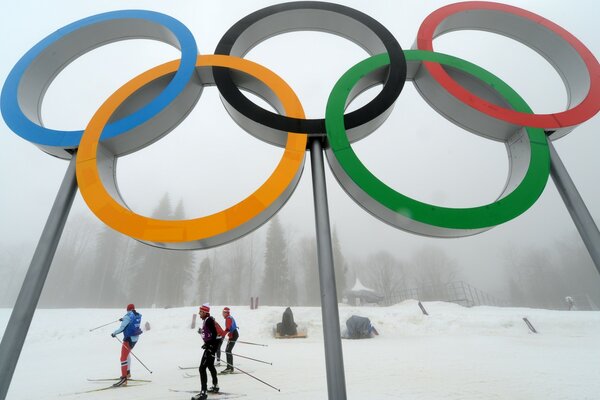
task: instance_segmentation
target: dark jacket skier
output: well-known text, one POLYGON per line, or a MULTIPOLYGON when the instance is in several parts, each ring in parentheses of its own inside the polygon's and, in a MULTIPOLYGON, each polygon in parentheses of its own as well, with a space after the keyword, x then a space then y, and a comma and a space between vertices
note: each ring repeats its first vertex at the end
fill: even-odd
POLYGON ((202 347, 204 351, 199 368, 201 384, 201 392, 197 395, 193 397, 196 400, 203 400, 207 399, 207 392, 217 393, 219 390, 217 374, 214 364, 216 352, 220 343, 214 319, 210 314, 210 307, 206 304, 201 306, 199 312, 200 316, 203 321, 203 326, 197 331, 201 335, 204 342, 202 347), (207 389, 207 377, 206 368, 210 371, 213 385, 210 389, 207 389))

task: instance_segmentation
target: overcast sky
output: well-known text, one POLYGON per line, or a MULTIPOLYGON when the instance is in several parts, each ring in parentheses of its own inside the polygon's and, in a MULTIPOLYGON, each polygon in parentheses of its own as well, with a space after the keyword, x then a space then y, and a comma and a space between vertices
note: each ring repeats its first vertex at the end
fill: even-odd
MULTIPOLYGON (((259 141, 236 126, 222 107, 215 87, 206 89, 192 114, 173 132, 150 147, 119 160, 117 176, 123 196, 133 210, 148 215, 167 191, 173 200, 183 200, 189 218, 222 210, 247 196, 265 180, 279 160, 282 150, 259 141)), ((504 187, 508 166, 505 146, 458 129, 431 109, 408 83, 402 93, 390 118, 378 131, 353 146, 358 154, 373 172, 393 188, 418 199, 444 206, 475 206, 493 201, 504 187)), ((482 234, 460 239, 426 238, 395 229, 369 215, 344 193, 327 168, 330 215, 345 248, 353 257, 384 249, 406 260, 415 250, 428 245, 440 246, 470 274, 471 283, 483 284, 484 277, 498 277, 506 250, 512 246, 551 248, 576 230, 551 179, 538 202, 522 216, 482 234)), ((4 3, 0 15, 1 83, 21 56, 45 36, 71 22, 101 12, 134 8, 163 12, 180 20, 193 32, 201 54, 212 54, 219 40, 232 24, 253 11, 278 2, 253 0, 207 1, 194 0, 162 1, 104 1, 56 0, 49 2, 24 0, 4 3)), ((67 67, 49 88, 42 109, 46 127, 82 130, 103 100, 134 76, 162 62, 177 58, 180 52, 166 44, 142 40, 114 43, 88 53, 67 67)), ((53 158, 11 132, 2 120, 0 126, 0 241, 7 246, 25 243, 26 252, 34 250, 68 162, 53 158)), ((342 73, 368 55, 356 45, 340 37, 316 32, 295 32, 271 38, 255 48, 245 57, 264 65, 281 75, 299 95, 308 117, 322 117, 329 92, 342 73)), ((434 41, 436 50, 467 59, 495 73, 516 89, 535 111, 544 113, 564 111, 567 96, 560 78, 541 56, 517 42, 489 33, 467 31, 448 34, 434 41)), ((554 144, 594 218, 600 221, 600 190, 598 186, 600 117, 596 116, 554 144)), ((545 1, 506 1, 552 20, 579 38, 596 56, 600 56, 600 36, 597 29, 598 1, 545 1)), ((339 1, 368 14, 390 29, 404 49, 411 48, 420 24, 429 13, 450 1, 354 1, 339 1)), ((279 215, 294 238, 315 234, 309 154, 299 187, 279 215)), ((72 213, 90 213, 78 195, 72 213)))

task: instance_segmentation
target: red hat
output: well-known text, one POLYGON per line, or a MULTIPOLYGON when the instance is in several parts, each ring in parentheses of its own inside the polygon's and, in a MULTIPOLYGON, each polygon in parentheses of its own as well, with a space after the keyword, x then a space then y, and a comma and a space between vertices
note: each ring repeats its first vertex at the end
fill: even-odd
POLYGON ((134 304, 128 304, 126 309, 128 310, 126 311, 130 311, 135 309, 135 308, 134 304))
POLYGON ((228 314, 230 313, 230 309, 229 307, 225 307, 223 310, 223 312, 227 313, 228 314))
POLYGON ((201 311, 203 311, 207 313, 210 313, 210 306, 208 304, 204 304, 198 309, 201 311))

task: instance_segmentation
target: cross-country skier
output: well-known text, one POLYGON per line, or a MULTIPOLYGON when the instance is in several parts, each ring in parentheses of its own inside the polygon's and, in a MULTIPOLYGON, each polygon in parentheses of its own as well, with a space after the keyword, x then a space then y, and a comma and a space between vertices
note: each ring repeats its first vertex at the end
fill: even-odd
POLYGON ((201 392, 193 397, 192 400, 207 400, 207 392, 211 392, 215 393, 219 392, 218 379, 216 370, 214 366, 215 355, 219 341, 214 318, 210 314, 210 308, 208 304, 204 304, 200 308, 199 312, 200 316, 203 321, 203 325, 198 331, 201 335, 204 342, 202 347, 204 351, 199 368, 201 383, 201 392), (210 371, 213 385, 210 389, 207 389, 207 379, 206 368, 210 371))
POLYGON ((234 372, 233 363, 233 358, 232 351, 238 339, 239 335, 237 325, 235 319, 230 314, 230 307, 225 307, 222 312, 222 314, 225 319, 225 327, 224 331, 227 332, 228 339, 228 343, 226 349, 227 367, 221 372, 222 374, 233 373, 234 372))
POLYGON ((127 385, 127 380, 131 377, 130 370, 131 361, 130 356, 130 352, 137 343, 139 336, 142 332, 140 328, 142 316, 135 309, 134 303, 126 306, 127 313, 121 319, 121 326, 110 335, 115 338, 118 333, 123 333, 124 337, 122 343, 120 360, 121 364, 121 376, 119 381, 113 385, 114 387, 127 385))

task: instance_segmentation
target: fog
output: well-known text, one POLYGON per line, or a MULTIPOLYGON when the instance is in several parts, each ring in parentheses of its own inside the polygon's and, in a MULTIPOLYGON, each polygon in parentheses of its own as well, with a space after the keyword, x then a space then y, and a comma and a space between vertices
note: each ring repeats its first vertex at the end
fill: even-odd
MULTIPOLYGON (((212 249, 185 253, 153 249, 105 228, 77 195, 40 304, 49 307, 117 306, 134 298, 147 306, 172 306, 204 302, 246 304, 251 296, 258 296, 267 304, 317 304, 314 216, 310 164, 307 158, 302 178, 293 196, 277 215, 277 223, 270 222, 238 242, 212 249), (281 243, 269 247, 269 230, 279 224, 281 243)), ((455 239, 428 238, 399 230, 376 219, 355 203, 341 188, 326 165, 330 217, 335 236, 339 296, 359 278, 362 283, 386 295, 406 289, 462 281, 508 304, 563 309, 565 295, 600 305, 600 278, 551 179, 537 202, 525 214, 479 235, 455 239)), ((277 163, 282 151, 243 132, 226 113, 215 88, 207 88, 192 113, 179 127, 155 144, 119 160, 117 174, 120 191, 130 208, 144 215, 173 215, 177 210, 188 218, 212 213, 235 204, 264 182, 277 163)), ((466 207, 492 202, 503 189, 508 169, 505 145, 478 137, 455 126, 432 110, 408 82, 388 120, 374 133, 352 146, 362 160, 382 181, 406 195, 441 206, 466 207)), ((0 306, 12 306, 68 163, 52 157, 11 132, 2 120, 0 134, 0 306)), ((240 18, 275 1, 204 2, 116 1, 90 2, 65 1, 39 2, 28 0, 4 5, 0 27, 3 56, 0 73, 2 83, 17 60, 41 39, 70 22, 104 11, 132 8, 160 11, 179 19, 194 33, 201 54, 211 54, 222 35, 240 18)), ((70 64, 50 86, 41 109, 46 127, 81 130, 104 100, 130 78, 162 62, 177 58, 179 52, 165 44, 142 40, 121 42, 98 48, 70 64)), ((329 92, 342 73, 368 55, 357 46, 343 38, 316 32, 294 32, 274 37, 258 45, 246 57, 280 74, 298 94, 308 117, 322 117, 329 92)), ((436 50, 472 61, 507 81, 538 113, 557 112, 565 108, 566 94, 559 76, 540 55, 520 44, 487 32, 463 31, 445 35, 434 41, 436 50)), ((600 217, 600 192, 597 182, 600 117, 596 116, 553 143, 596 222, 600 217)), ((562 1, 507 1, 556 22, 581 40, 596 56, 600 54, 600 41, 595 28, 599 5, 592 1, 577 1, 577 7, 562 1)), ((409 1, 385 2, 341 1, 381 21, 407 50, 412 46, 422 19, 447 1, 413 2, 409 1)), ((377 87, 362 95, 352 107, 357 107, 376 94, 377 87)))

